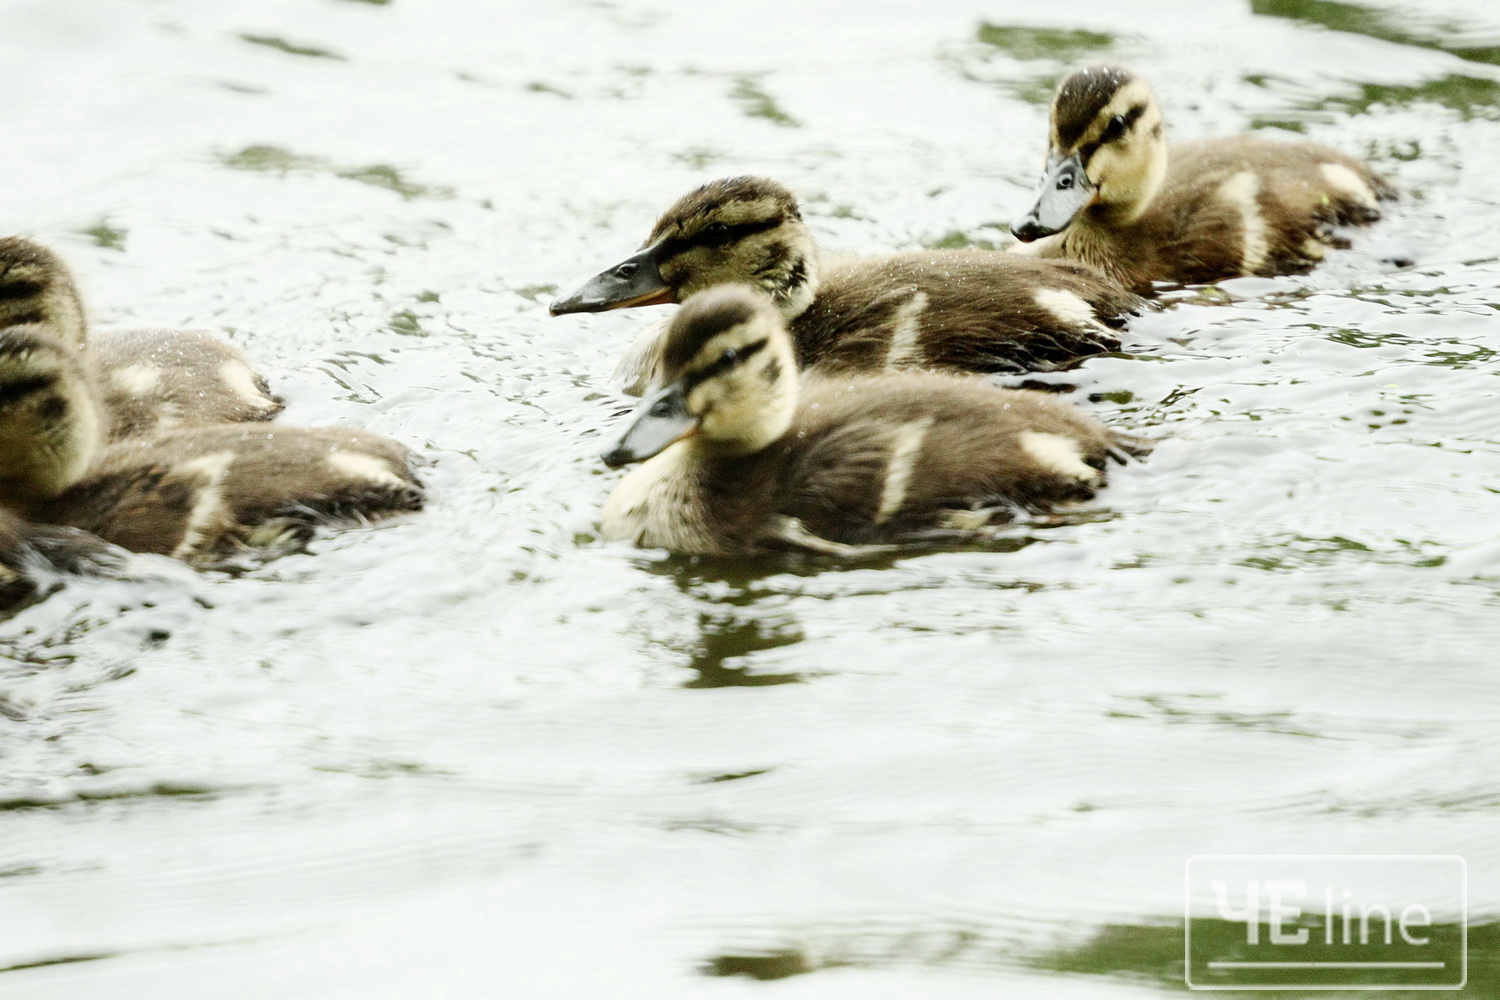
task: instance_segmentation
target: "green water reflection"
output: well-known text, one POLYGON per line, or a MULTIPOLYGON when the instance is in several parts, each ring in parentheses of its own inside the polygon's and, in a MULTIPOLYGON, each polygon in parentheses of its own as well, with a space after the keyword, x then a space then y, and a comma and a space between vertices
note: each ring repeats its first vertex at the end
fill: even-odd
POLYGON ((1258 15, 1293 19, 1320 25, 1332 30, 1358 34, 1396 43, 1444 51, 1469 61, 1500 65, 1500 44, 1467 45, 1453 40, 1451 36, 1464 34, 1465 26, 1449 22, 1436 22, 1424 25, 1402 25, 1396 12, 1329 0, 1252 0, 1251 11, 1258 15))

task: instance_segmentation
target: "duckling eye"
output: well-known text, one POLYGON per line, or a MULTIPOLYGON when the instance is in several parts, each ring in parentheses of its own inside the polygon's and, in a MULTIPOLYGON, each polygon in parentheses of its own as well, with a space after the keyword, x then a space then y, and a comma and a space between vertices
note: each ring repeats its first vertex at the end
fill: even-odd
POLYGON ((730 229, 728 225, 722 222, 714 222, 703 228, 700 233, 700 240, 708 245, 715 246, 722 245, 730 239, 730 229))
POLYGON ((728 348, 721 354, 720 363, 726 366, 734 364, 738 358, 739 355, 737 350, 733 348, 728 348))
POLYGON ((1126 129, 1126 119, 1124 115, 1116 115, 1110 121, 1101 135, 1101 142, 1112 142, 1122 137, 1126 129))

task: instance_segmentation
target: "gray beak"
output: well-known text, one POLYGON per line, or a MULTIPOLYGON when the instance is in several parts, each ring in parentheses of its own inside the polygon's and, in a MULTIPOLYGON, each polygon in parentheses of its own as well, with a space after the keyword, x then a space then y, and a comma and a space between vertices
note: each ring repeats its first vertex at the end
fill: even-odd
POLYGON ((1024 243, 1060 232, 1092 201, 1095 191, 1077 154, 1062 158, 1054 154, 1049 158, 1032 207, 1012 222, 1011 233, 1024 243))
POLYGON ((550 305, 550 314, 554 316, 573 313, 594 312, 645 305, 676 302, 676 293, 664 282, 659 269, 658 247, 651 245, 590 279, 569 296, 555 301, 550 305))
POLYGON ((647 398, 636 411, 627 430, 616 445, 601 456, 604 463, 612 468, 649 459, 697 429, 700 420, 688 412, 686 394, 681 383, 675 383, 647 398))

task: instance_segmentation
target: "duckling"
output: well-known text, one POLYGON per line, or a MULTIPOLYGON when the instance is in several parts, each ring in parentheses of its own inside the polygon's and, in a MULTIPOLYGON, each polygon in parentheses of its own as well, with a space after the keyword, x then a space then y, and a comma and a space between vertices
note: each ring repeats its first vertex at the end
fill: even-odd
POLYGON ((153 329, 91 334, 75 281, 63 262, 46 248, 22 237, 0 238, 0 327, 21 324, 50 325, 58 341, 84 351, 99 382, 108 440, 115 441, 161 429, 272 419, 284 406, 238 350, 204 332, 153 329))
POLYGON ((618 484, 601 511, 602 536, 686 554, 719 556, 779 549, 852 556, 893 544, 982 536, 984 526, 1003 523, 1019 513, 1042 513, 1092 498, 1105 481, 1105 460, 1144 450, 1144 443, 1114 433, 1074 408, 1044 393, 999 388, 980 377, 921 372, 799 378, 795 350, 779 309, 752 287, 730 285, 694 294, 672 320, 663 351, 664 387, 643 401, 620 440, 602 458, 611 467, 645 461, 618 484))
POLYGON ((147 439, 131 439, 107 448, 88 474, 39 510, 40 520, 83 530, 131 551, 168 555, 201 568, 212 567, 249 549, 288 550, 305 542, 316 525, 372 520, 423 506, 423 491, 412 471, 409 452, 398 443, 376 435, 337 428, 228 425, 170 431, 147 439))
MULTIPOLYGON (((0 328, 0 511, 9 519, 75 529, 90 535, 133 551, 167 554, 198 566, 210 566, 249 547, 288 549, 305 540, 317 524, 370 519, 422 506, 422 493, 403 446, 378 436, 333 428, 302 429, 239 423, 185 427, 108 442, 100 389, 85 354, 48 324, 33 323, 0 328)), ((0 535, 0 565, 4 562, 4 537, 0 535)), ((54 537, 33 532, 23 538, 54 537)))
POLYGON ((1329 248, 1350 245, 1332 227, 1371 223, 1380 217, 1378 202, 1396 197, 1393 188, 1361 162, 1336 150, 1308 142, 1285 142, 1249 135, 1166 145, 1161 109, 1143 79, 1119 66, 1093 66, 1074 73, 1060 83, 1052 100, 1049 156, 1034 204, 1011 224, 1013 235, 1032 246, 1014 248, 1041 258, 1065 258, 1090 264, 1141 295, 1151 295, 1154 282, 1203 283, 1239 276, 1302 273, 1312 268, 1329 248))
MULTIPOLYGON (((1022 372, 1066 367, 1083 356, 1119 349, 1115 332, 1140 302, 1086 266, 1066 261, 1036 261, 984 250, 914 251, 874 257, 820 257, 794 196, 783 186, 765 177, 744 176, 714 181, 686 195, 660 217, 641 251, 590 279, 574 293, 551 304, 552 315, 688 301, 708 287, 745 282, 767 293, 789 328, 798 366, 826 374, 933 369, 966 372, 1022 372)), ((636 390, 660 374, 660 351, 646 345, 633 351, 626 373, 636 390)))
POLYGON ((48 325, 30 323, 0 328, 0 504, 25 512, 49 502, 85 474, 96 461, 105 444, 105 417, 94 386, 93 376, 81 352, 48 325))

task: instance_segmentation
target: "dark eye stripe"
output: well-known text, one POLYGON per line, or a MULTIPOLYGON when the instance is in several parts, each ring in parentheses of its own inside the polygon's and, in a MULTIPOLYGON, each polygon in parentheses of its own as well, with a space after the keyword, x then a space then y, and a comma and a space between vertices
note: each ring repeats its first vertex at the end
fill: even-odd
POLYGON ((45 284, 39 281, 31 280, 12 280, 0 284, 0 299, 7 300, 13 300, 31 297, 42 293, 46 288, 45 284))
POLYGON ((716 237, 706 237, 704 231, 707 227, 702 228, 691 236, 676 236, 668 238, 661 243, 660 258, 665 259, 699 246, 727 245, 780 225, 783 221, 781 217, 773 218, 727 226, 728 234, 716 237))
POLYGON ((689 394, 699 385, 737 367, 767 346, 768 340, 763 339, 737 349, 734 357, 727 360, 721 357, 709 365, 684 377, 682 382, 684 394, 689 394))
POLYGON ((0 384, 0 405, 6 405, 17 401, 35 393, 52 387, 55 383, 55 379, 48 375, 33 375, 0 384))
POLYGON ((1078 153, 1081 162, 1086 166, 1093 156, 1103 144, 1114 141, 1130 132, 1134 125, 1146 111, 1146 106, 1143 104, 1134 106, 1123 115, 1123 124, 1118 133, 1112 134, 1113 130, 1108 126, 1101 132, 1099 138, 1080 147, 1078 153))
POLYGON ((1132 107, 1124 116, 1124 123, 1122 132, 1129 132, 1146 111, 1146 105, 1139 104, 1132 107))

